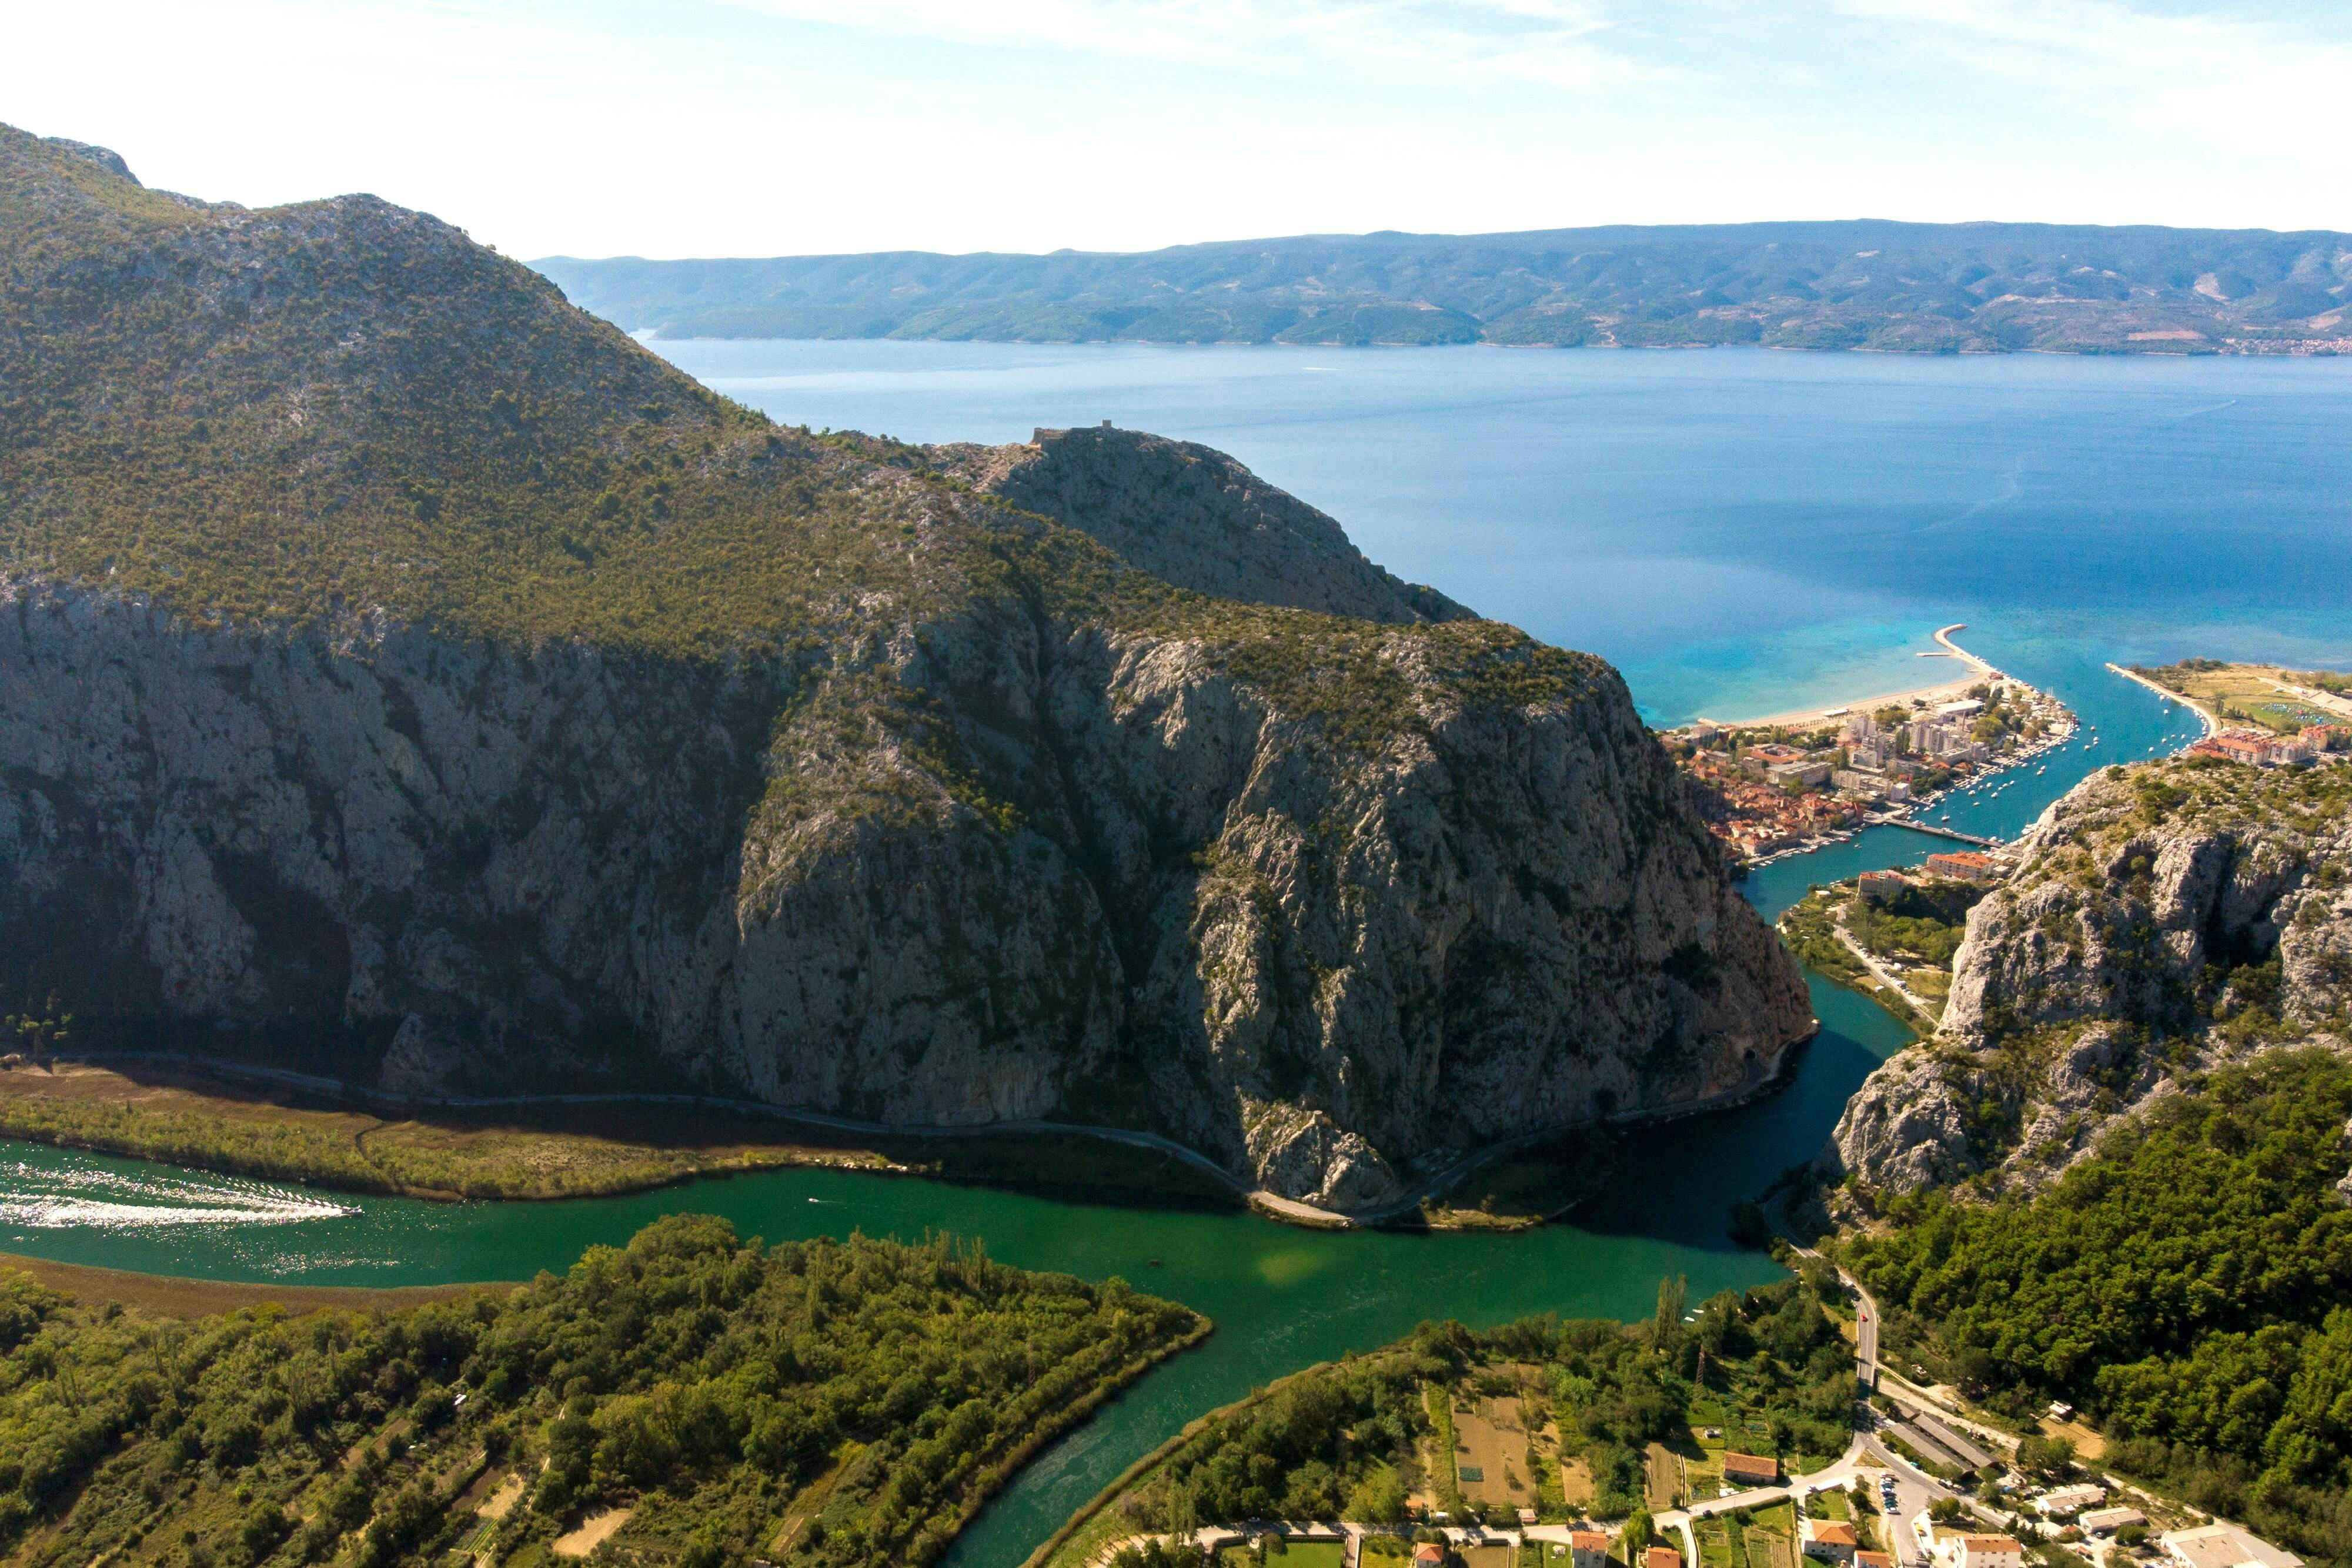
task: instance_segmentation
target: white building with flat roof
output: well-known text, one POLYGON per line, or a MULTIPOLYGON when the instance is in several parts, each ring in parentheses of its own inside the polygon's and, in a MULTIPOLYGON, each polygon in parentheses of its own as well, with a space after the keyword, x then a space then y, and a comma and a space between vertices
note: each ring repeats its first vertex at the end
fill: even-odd
POLYGON ((2215 1524, 2197 1529, 2167 1532, 2158 1539, 2165 1552, 2179 1568, 2301 1568, 2301 1559, 2255 1537, 2235 1525, 2215 1524))

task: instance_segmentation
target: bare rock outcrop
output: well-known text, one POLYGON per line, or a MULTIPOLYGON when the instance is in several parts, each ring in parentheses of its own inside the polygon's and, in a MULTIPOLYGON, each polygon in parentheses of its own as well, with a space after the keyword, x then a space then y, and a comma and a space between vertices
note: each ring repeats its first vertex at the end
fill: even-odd
POLYGON ((1390 1197, 1415 1156, 1566 1122, 1732 1092, 1765 1081, 1809 1017, 1792 967, 1739 896, 1613 674, 1578 703, 1503 713, 1433 708, 1422 728, 1336 765, 1312 732, 1198 647, 1003 620, 934 627, 889 674, 922 683, 994 764, 998 812, 953 799, 904 755, 828 760, 815 703, 803 734, 760 675, 625 665, 576 647, 524 655, 466 649, 393 623, 292 636, 196 629, 152 605, 19 580, 0 607, 0 843, 14 960, 78 998, 85 1030, 149 1046, 259 1051, 425 1096, 619 1082, 698 1085, 892 1124, 971 1125, 1051 1115, 1165 1130, 1282 1193, 1349 1207, 1390 1197))
POLYGON ((2218 1063, 2287 1044, 2342 1045, 2352 973, 2352 768, 2268 773, 2217 760, 2192 758, 2103 770, 2054 804, 2025 836, 2018 873, 1970 912, 1942 1030, 1876 1071, 1848 1104, 1823 1164, 1876 1191, 1903 1192, 1972 1180, 1982 1188, 2034 1190, 2090 1150, 2107 1128, 2218 1063))

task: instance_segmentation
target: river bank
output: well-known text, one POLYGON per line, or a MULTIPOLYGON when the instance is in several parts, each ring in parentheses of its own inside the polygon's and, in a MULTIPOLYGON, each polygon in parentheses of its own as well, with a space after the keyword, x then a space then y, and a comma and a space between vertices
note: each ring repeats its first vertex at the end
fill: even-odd
POLYGON ((90 1053, 0 1066, 0 1136, 347 1194, 400 1197, 432 1203, 570 1200, 656 1191, 690 1182, 768 1170, 806 1168, 971 1182, 1026 1190, 1076 1189, 1098 1198, 1244 1207, 1276 1222, 1314 1229, 1521 1230, 1558 1217, 1580 1203, 1600 1174, 1595 1147, 1628 1130, 1743 1105, 1784 1085, 1787 1063, 1820 1027, 1784 1048, 1780 1069, 1701 1101, 1633 1110, 1594 1121, 1533 1129, 1466 1154, 1373 1209, 1341 1213, 1253 1188, 1199 1152, 1149 1132, 1040 1121, 961 1127, 895 1127, 752 1102, 681 1093, 574 1093, 415 1102, 322 1077, 251 1064, 205 1061, 174 1053, 90 1053), (1484 1172, 1469 1203, 1449 1199, 1484 1172), (803 1134, 791 1143, 772 1138, 779 1123, 803 1134))
POLYGON ((170 1317, 191 1318, 275 1304, 292 1313, 326 1310, 385 1312, 424 1303, 516 1288, 521 1281, 483 1281, 476 1283, 380 1288, 307 1286, 193 1279, 58 1262, 36 1256, 0 1251, 0 1270, 17 1270, 45 1287, 86 1302, 114 1302, 170 1317))

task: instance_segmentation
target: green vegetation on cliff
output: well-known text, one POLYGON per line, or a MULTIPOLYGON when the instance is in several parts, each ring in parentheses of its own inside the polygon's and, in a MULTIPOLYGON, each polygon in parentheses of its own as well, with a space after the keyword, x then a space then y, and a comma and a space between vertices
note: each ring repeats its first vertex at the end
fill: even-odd
POLYGON ((2054 1397, 2080 1406, 2112 1440, 2107 1463, 2175 1487, 2202 1507, 2241 1516, 2313 1557, 2352 1561, 2352 1213, 2344 1190, 2352 1064, 2332 1051, 2276 1053, 2189 1082, 2112 1134, 2040 1197, 1978 1206, 1938 1192, 1887 1198, 1885 1229, 1853 1237, 1845 1250, 1853 1270, 1888 1305, 1925 1323, 1942 1370, 2023 1416, 2054 1397))
POLYGON ((629 1511, 608 1551, 624 1560, 709 1567, 756 1558, 789 1564, 928 1563, 1031 1453, 1207 1325, 1187 1310, 1109 1285, 1011 1270, 944 1239, 919 1248, 873 1241, 741 1244, 722 1220, 677 1216, 527 1287, 370 1315, 331 1310, 292 1318, 269 1306, 182 1322, 76 1303, 0 1270, 0 1549, 28 1566, 105 1562, 204 1568, 426 1563, 460 1543, 484 1563, 541 1565, 562 1531, 629 1511))
POLYGON ((564 300, 546 280, 429 217, 356 196, 253 212, 151 193, 66 146, 0 126, 0 559, 11 570, 147 595, 201 621, 297 624, 380 611, 459 634, 512 643, 572 638, 660 657, 736 657, 748 650, 800 669, 884 613, 951 613, 958 602, 1013 600, 1055 614, 1204 641, 1301 714, 1328 716, 1358 738, 1416 721, 1402 665, 1456 685, 1468 704, 1575 700, 1605 667, 1490 623, 1391 629, 1207 599, 1133 570, 1083 535, 987 500, 928 468, 869 461, 866 443, 782 429, 717 396, 564 300))

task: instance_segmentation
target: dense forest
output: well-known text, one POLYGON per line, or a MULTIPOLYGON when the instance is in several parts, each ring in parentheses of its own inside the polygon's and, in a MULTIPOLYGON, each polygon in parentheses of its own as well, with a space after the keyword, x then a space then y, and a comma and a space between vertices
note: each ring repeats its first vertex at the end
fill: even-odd
POLYGON ((1885 1232, 1857 1236, 1846 1245, 1852 1267, 1894 1312, 1916 1319, 1951 1375, 2021 1416, 2052 1397, 2079 1405, 2113 1440, 2106 1462, 2176 1490, 2202 1507, 2243 1518, 2311 1557, 2352 1562, 2352 1239, 2345 1188, 2352 1063, 2333 1051, 2283 1052, 2210 1073, 2119 1128, 2039 1197, 1979 1206, 1933 1192, 1887 1199, 1885 1232))
POLYGON ((387 1313, 250 1310, 183 1322, 76 1302, 0 1270, 0 1553, 24 1564, 145 1563, 205 1568, 423 1563, 461 1543, 483 1564, 537 1565, 567 1530, 622 1528, 601 1551, 618 1560, 703 1568, 756 1558, 811 1567, 934 1562, 971 1514, 1032 1453, 1161 1356, 1206 1333, 1204 1319, 1124 1286, 1021 1271, 946 1239, 911 1247, 858 1238, 762 1246, 709 1217, 669 1217, 622 1249, 594 1248, 565 1275, 387 1313))
POLYGON ((1321 345, 1694 346, 1746 343, 1788 348, 1922 351, 2244 352, 2341 348, 2343 308, 2352 297, 2352 241, 2338 234, 1982 223, 1954 225, 1857 221, 1576 228, 1482 235, 1307 235, 1177 246, 1150 252, 940 255, 917 252, 671 261, 549 257, 533 264, 578 303, 624 327, 677 338, 880 338, 1039 341, 1269 342, 1321 345))
MULTIPOLYGON (((1833 1275, 1815 1275, 1707 1299, 1685 1322, 1679 1281, 1662 1287, 1660 1312, 1646 1324, 1540 1316, 1475 1333, 1454 1322, 1425 1323, 1395 1345, 1297 1375, 1200 1422, 1107 1504, 1100 1518, 1072 1541, 1090 1551, 1122 1532, 1171 1531, 1268 1517, 1402 1522, 1411 1491, 1429 1489, 1461 1511, 1452 1473, 1431 1474, 1426 1454, 1452 1450, 1452 1409, 1482 1398, 1511 1397, 1528 1433, 1556 1427, 1560 1458, 1582 1458, 1595 1482, 1589 1512, 1620 1518, 1643 1509, 1644 1447, 1689 1445, 1696 1405, 1739 1408, 1755 1426, 1754 1447, 1797 1459, 1837 1455, 1848 1442, 1853 1398, 1852 1352, 1825 1309, 1823 1291, 1836 1291, 1833 1275)), ((1556 1518, 1587 1511, 1566 1508, 1546 1484, 1538 1493, 1556 1518)), ((1530 1452, 1528 1476, 1553 1470, 1530 1452)))

